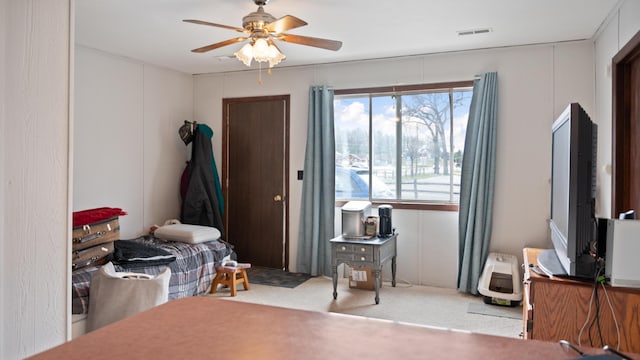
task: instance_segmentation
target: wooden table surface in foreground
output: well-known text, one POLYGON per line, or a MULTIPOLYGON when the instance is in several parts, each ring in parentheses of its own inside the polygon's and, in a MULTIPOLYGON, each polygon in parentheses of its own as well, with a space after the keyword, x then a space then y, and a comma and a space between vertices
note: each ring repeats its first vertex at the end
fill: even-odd
MULTIPOLYGON (((342 314, 306 311, 254 304, 209 297, 192 297, 172 301, 84 335, 61 345, 36 355, 32 359, 214 359, 218 358, 239 359, 501 359, 570 359, 580 357, 577 353, 556 343, 523 340, 432 328, 342 314)), ((595 349, 586 349, 587 354, 603 353, 595 349)))

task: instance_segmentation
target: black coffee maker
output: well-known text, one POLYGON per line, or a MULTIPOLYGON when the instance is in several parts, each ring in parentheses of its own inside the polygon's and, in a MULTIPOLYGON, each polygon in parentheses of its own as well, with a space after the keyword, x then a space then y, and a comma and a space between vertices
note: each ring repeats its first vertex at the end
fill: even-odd
POLYGON ((392 221, 392 205, 381 205, 378 207, 379 217, 379 237, 388 237, 393 234, 392 221))

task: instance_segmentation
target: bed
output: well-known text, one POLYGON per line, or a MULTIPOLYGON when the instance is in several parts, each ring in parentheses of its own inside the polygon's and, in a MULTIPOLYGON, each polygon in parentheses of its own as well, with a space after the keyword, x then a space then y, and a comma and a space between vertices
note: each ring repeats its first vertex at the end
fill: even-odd
MULTIPOLYGON (((230 255, 232 251, 231 247, 225 242, 216 240, 193 244, 163 240, 149 235, 130 240, 162 249, 174 255, 177 259, 168 265, 145 266, 136 268, 126 267, 114 263, 116 271, 122 271, 142 273, 157 275, 167 266, 171 269, 171 276, 169 286, 169 300, 201 295, 207 292, 215 275, 215 265, 220 264, 224 258, 230 255)), ((84 319, 88 313, 91 279, 92 274, 99 268, 94 266, 72 271, 72 313, 74 317, 74 322, 84 319)))

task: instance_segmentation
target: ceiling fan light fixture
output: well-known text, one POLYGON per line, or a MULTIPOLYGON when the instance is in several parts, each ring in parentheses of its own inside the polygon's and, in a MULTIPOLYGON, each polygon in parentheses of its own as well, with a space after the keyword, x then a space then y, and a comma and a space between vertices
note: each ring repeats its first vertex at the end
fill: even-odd
POLYGON ((254 51, 253 47, 251 43, 247 43, 238 51, 234 53, 237 59, 244 63, 244 64, 249 67, 251 66, 252 58, 253 60, 254 51))
POLYGON ((268 58, 269 66, 270 68, 278 64, 283 60, 287 57, 286 56, 280 52, 276 46, 270 43, 269 48, 269 60, 268 58))
POLYGON ((269 57, 269 45, 265 39, 263 38, 259 38, 257 39, 256 39, 253 45, 253 55, 254 59, 258 62, 267 62, 269 57))
POLYGON ((280 63, 286 56, 280 52, 276 46, 263 38, 258 38, 252 43, 245 44, 241 49, 234 54, 238 60, 242 62, 247 66, 251 66, 252 60, 260 63, 264 62, 268 62, 270 68, 280 63))

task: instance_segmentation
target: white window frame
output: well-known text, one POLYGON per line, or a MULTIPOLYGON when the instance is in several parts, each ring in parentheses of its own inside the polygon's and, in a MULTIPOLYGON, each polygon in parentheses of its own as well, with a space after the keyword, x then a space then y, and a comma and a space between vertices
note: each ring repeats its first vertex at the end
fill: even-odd
MULTIPOLYGON (((336 99, 342 98, 363 97, 361 98, 369 97, 369 169, 371 169, 372 155, 372 136, 373 138, 371 101, 373 97, 388 95, 404 95, 417 94, 438 91, 448 91, 451 93, 456 90, 469 89, 473 88, 473 80, 464 81, 398 86, 368 88, 350 89, 335 89, 334 94, 336 99)), ((427 210, 458 211, 458 202, 441 202, 429 200, 377 199, 371 197, 371 187, 369 190, 369 200, 376 204, 393 204, 394 208, 427 210)), ((336 205, 341 206, 349 200, 341 199, 337 199, 336 205)), ((453 171, 449 171, 451 178, 449 185, 451 189, 453 182, 453 171)), ((396 152, 396 156, 401 157, 403 152, 399 148, 396 152)), ((403 142, 396 140, 396 146, 401 147, 403 142)), ((369 171, 369 183, 371 183, 372 171, 369 171)), ((449 166, 453 167, 453 161, 449 161, 449 166)), ((397 112, 401 111, 399 106, 396 106, 397 112)), ((450 126, 453 127, 453 119, 451 119, 450 126)), ((451 138, 449 143, 451 147, 453 142, 451 138)), ((396 139, 401 136, 396 133, 396 139)), ((453 115, 453 108, 449 111, 453 115)), ((450 131, 450 137, 454 132, 450 131)), ((396 115, 400 117, 401 113, 396 115)))

